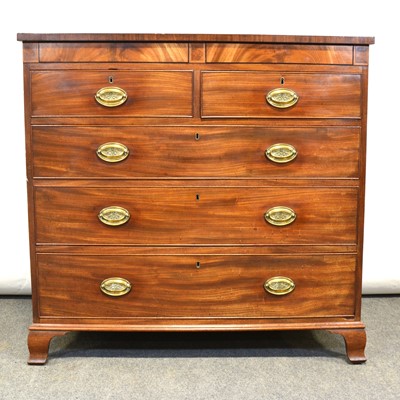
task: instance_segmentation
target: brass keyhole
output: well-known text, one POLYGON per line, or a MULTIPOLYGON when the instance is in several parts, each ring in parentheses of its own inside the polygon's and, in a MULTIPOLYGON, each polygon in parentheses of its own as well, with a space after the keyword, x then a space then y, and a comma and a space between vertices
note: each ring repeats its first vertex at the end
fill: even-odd
POLYGON ((196 263, 196 267, 198 270, 201 266, 199 261, 197 261, 196 263))
POLYGON ((196 201, 199 201, 200 199, 200 195, 198 194, 196 194, 196 201))
POLYGON ((196 141, 200 140, 200 134, 199 133, 195 133, 195 139, 196 141))
POLYGON ((114 80, 113 76, 109 76, 108 80, 111 85, 113 82, 113 78, 114 80))
POLYGON ((285 82, 285 78, 283 77, 281 77, 280 80, 281 85, 283 85, 285 82))

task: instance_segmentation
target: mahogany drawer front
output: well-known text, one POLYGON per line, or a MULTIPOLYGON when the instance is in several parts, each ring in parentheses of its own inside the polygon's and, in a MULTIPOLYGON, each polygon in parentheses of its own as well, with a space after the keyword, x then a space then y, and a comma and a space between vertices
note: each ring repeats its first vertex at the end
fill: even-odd
MULTIPOLYGON (((105 244, 170 245, 191 244, 195 245, 214 244, 240 245, 247 244, 356 244, 358 188, 325 188, 319 187, 305 188, 263 187, 189 187, 185 188, 135 187, 126 188, 122 187, 105 188, 99 187, 94 188, 76 187, 35 187, 36 233, 36 243, 41 244, 49 243, 68 244, 105 244), (266 211, 278 206, 285 206, 297 213, 296 219, 289 226, 273 226, 265 220, 266 211), (117 205, 130 213, 129 221, 120 210, 115 219, 125 221, 121 226, 107 226, 99 220, 98 216, 102 209, 117 205)), ((106 209, 107 213, 114 213, 113 209, 106 209)))
POLYGON ((40 62, 188 62, 188 43, 148 43, 144 42, 130 43, 115 42, 111 43, 68 43, 39 43, 39 56, 40 62))
POLYGON ((354 292, 356 261, 356 255, 230 256, 112 256, 112 249, 99 256, 42 254, 37 255, 38 269, 38 287, 40 298, 40 317, 94 317, 113 318, 117 317, 166 318, 210 318, 214 317, 253 318, 316 317, 354 316, 354 292), (289 277, 295 284, 294 290, 286 295, 274 295, 264 290, 264 282, 275 276, 289 277), (117 277, 122 278, 131 283, 131 290, 126 294, 116 297, 101 293, 100 286, 105 279, 117 277))
POLYGON ((361 112, 360 108, 361 94, 361 76, 356 74, 310 73, 305 72, 299 73, 244 71, 217 72, 203 71, 202 76, 202 108, 201 115, 205 118, 330 118, 360 118, 361 112), (299 96, 296 104, 288 108, 277 108, 267 103, 266 96, 271 90, 284 88, 292 90, 299 96), (284 86, 280 83, 284 77, 284 86))
POLYGON ((121 116, 144 117, 192 117, 192 94, 193 76, 192 71, 143 71, 135 70, 125 71, 103 70, 59 70, 55 71, 32 71, 31 76, 31 116, 121 116), (109 107, 99 104, 94 97, 101 88, 116 87, 124 90, 127 95, 127 100, 119 106, 109 107))
POLYGON ((332 45, 305 45, 283 44, 225 43, 208 43, 206 46, 206 61, 210 63, 278 63, 315 64, 353 64, 353 46, 347 45, 336 46, 332 45))
POLYGON ((65 177, 69 178, 90 177, 269 177, 325 177, 358 178, 359 128, 339 127, 270 128, 264 127, 181 127, 177 126, 165 127, 94 127, 32 126, 33 154, 34 177, 65 177), (122 144, 129 150, 129 156, 121 162, 107 162, 98 156, 96 151, 101 145, 112 142, 122 144), (272 146, 280 143, 292 145, 297 154, 293 160, 285 163, 280 163, 278 159, 268 160, 265 154, 266 150, 272 146))

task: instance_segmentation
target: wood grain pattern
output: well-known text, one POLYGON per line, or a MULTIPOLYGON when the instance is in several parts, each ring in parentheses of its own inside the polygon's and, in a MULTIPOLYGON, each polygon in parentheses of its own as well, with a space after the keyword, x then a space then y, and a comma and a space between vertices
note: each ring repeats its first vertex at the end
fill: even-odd
POLYGON ((36 43, 24 43, 23 48, 23 62, 26 63, 35 63, 39 62, 39 55, 38 44, 36 43))
POLYGON ((331 333, 338 334, 342 335, 345 341, 346 349, 347 356, 349 361, 354 364, 358 364, 366 362, 365 350, 367 338, 366 337, 366 333, 364 328, 359 329, 340 329, 330 330, 331 333))
POLYGON ((330 74, 298 73, 267 73, 251 71, 243 72, 202 72, 202 117, 206 118, 215 117, 219 118, 230 117, 255 118, 360 118, 361 79, 359 75, 330 74), (266 96, 269 91, 279 87, 284 87, 295 91, 299 97, 297 104, 289 108, 283 109, 278 109, 271 106, 266 102, 266 96), (280 82, 282 76, 286 83, 282 86, 280 82))
POLYGON ((210 63, 285 63, 308 64, 353 64, 353 46, 329 46, 281 44, 217 43, 211 43, 206 45, 206 61, 210 63))
POLYGON ((117 34, 104 34, 86 33, 82 34, 68 33, 60 33, 48 34, 38 33, 34 34, 30 33, 17 33, 17 40, 27 42, 61 42, 65 41, 82 42, 142 42, 146 41, 155 42, 242 42, 247 43, 251 42, 262 43, 296 43, 313 44, 317 43, 324 44, 362 44, 366 45, 375 43, 375 37, 331 36, 313 36, 309 35, 305 36, 297 35, 260 35, 238 34, 138 34, 127 33, 117 34))
POLYGON ((228 177, 303 177, 356 178, 358 174, 358 164, 359 128, 314 128, 310 127, 298 128, 236 127, 181 127, 177 126, 165 127, 91 127, 37 126, 33 128, 32 138, 35 155, 33 163, 35 177, 62 177, 66 178, 99 177, 228 177), (97 157, 96 150, 100 144, 116 141, 130 148, 130 156, 121 163, 107 163, 97 157), (286 164, 279 164, 272 162, 265 157, 265 152, 268 147, 277 143, 288 143, 294 146, 298 153, 296 159, 286 164))
POLYGON ((357 189, 303 188, 290 189, 284 188, 216 188, 149 188, 145 190, 138 188, 115 187, 110 190, 99 188, 36 188, 35 195, 36 203, 37 243, 82 244, 133 244, 148 245, 163 244, 173 245, 255 244, 352 244, 356 242, 357 189), (264 213, 270 208, 283 205, 292 208, 297 214, 297 221, 286 227, 271 226, 264 219, 264 213), (116 227, 108 227, 99 222, 97 215, 105 207, 117 205, 126 209, 131 213, 131 219, 124 225, 116 227))
POLYGON ((40 59, 41 62, 188 62, 188 44, 182 43, 146 43, 141 42, 137 43, 122 42, 110 43, 79 43, 68 42, 64 43, 39 43, 40 59))
POLYGON ((354 46, 354 65, 368 65, 369 53, 369 47, 367 46, 354 46))
POLYGON ((368 62, 368 46, 375 38, 305 36, 245 35, 104 34, 19 34, 17 39, 24 42, 24 69, 26 144, 31 252, 33 319, 29 337, 30 364, 45 363, 51 337, 78 330, 127 331, 200 331, 304 329, 324 329, 343 335, 350 362, 365 362, 365 327, 361 320, 361 300, 368 62), (118 164, 106 164, 94 154, 100 143, 118 141, 130 147, 130 157, 118 164), (119 86, 128 92, 128 102, 112 110, 95 103, 94 94, 104 86, 119 86), (276 109, 266 103, 266 93, 280 86, 295 90, 301 99, 290 109, 276 109), (134 289, 124 297, 112 298, 100 292, 100 282, 115 275, 131 280, 134 289), (264 151, 274 143, 290 143, 299 153, 292 163, 277 165, 265 158, 264 151), (102 208, 116 205, 126 208, 132 214, 128 223, 119 227, 104 226, 97 217, 102 208), (297 219, 287 227, 270 226, 264 219, 264 213, 273 206, 287 206, 296 211, 297 219), (272 296, 262 286, 267 279, 281 274, 294 280, 297 288, 285 297, 272 296))
POLYGON ((190 43, 189 48, 189 61, 192 63, 202 63, 206 62, 205 57, 206 59, 206 48, 205 43, 190 43))
POLYGON ((219 256, 172 256, 116 257, 111 254, 99 256, 38 255, 39 273, 40 315, 50 317, 100 317, 104 318, 135 317, 161 318, 170 317, 193 318, 209 318, 222 317, 227 318, 316 317, 337 315, 350 316, 354 314, 353 287, 354 283, 355 257, 351 255, 295 256, 270 257, 266 256, 239 256, 235 257, 219 256), (132 291, 123 297, 113 298, 103 294, 98 287, 104 279, 115 276, 123 277, 133 284, 132 291), (281 275, 291 277, 297 286, 291 294, 275 297, 264 290, 263 285, 268 278, 281 275), (199 261, 200 268, 195 267, 199 261))
POLYGON ((31 116, 129 116, 140 117, 145 116, 162 117, 169 116, 190 117, 192 113, 192 71, 126 71, 122 72, 113 70, 109 71, 89 70, 83 71, 65 70, 57 71, 33 72, 31 78, 32 95, 31 116), (128 95, 127 101, 119 107, 108 108, 98 104, 94 97, 99 89, 110 86, 116 86, 125 90, 128 95), (109 76, 113 76, 113 84, 109 82, 109 76))
POLYGON ((70 179, 34 179, 32 183, 35 188, 43 187, 82 188, 102 188, 109 191, 116 187, 135 188, 140 187, 141 189, 152 188, 213 188, 220 187, 233 188, 237 187, 246 188, 267 188, 272 191, 282 187, 291 188, 322 188, 324 187, 333 189, 352 188, 357 188, 361 185, 358 179, 332 179, 328 178, 324 179, 296 178, 285 177, 272 179, 242 178, 186 178, 168 178, 160 179, 146 178, 130 179, 108 178, 92 179, 88 178, 70 179))
MULTIPOLYGON (((169 255, 227 255, 231 256, 238 255, 271 255, 276 256, 292 254, 305 254, 309 255, 320 254, 339 254, 337 253, 357 254, 357 248, 355 244, 351 245, 336 244, 326 245, 282 245, 281 244, 266 246, 243 245, 231 246, 228 245, 212 246, 123 246, 125 245, 113 246, 112 254, 121 256, 132 255, 158 255, 162 256, 169 255)), ((55 253, 93 255, 101 256, 105 249, 102 245, 97 246, 77 245, 73 246, 65 245, 57 245, 50 244, 36 246, 36 254, 48 254, 55 253)))
POLYGON ((62 336, 66 334, 66 331, 54 330, 45 330, 41 331, 31 331, 28 336, 28 341, 29 355, 28 364, 33 365, 41 365, 46 363, 48 357, 48 353, 50 342, 54 337, 58 336, 62 336))

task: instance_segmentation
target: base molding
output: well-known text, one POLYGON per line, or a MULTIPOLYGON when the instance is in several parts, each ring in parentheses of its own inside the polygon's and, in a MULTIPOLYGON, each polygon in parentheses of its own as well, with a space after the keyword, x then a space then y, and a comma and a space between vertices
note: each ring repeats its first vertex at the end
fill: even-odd
POLYGON ((366 336, 365 327, 362 322, 353 322, 346 322, 296 323, 242 324, 233 325, 220 323, 218 324, 203 324, 179 325, 175 324, 171 325, 136 325, 86 324, 45 324, 39 323, 31 325, 28 337, 28 347, 30 355, 28 360, 28 364, 33 365, 41 365, 45 364, 48 358, 49 345, 52 339, 57 336, 61 336, 73 331, 92 331, 115 332, 173 332, 184 331, 188 332, 235 331, 252 331, 323 330, 343 336, 346 347, 346 353, 350 362, 354 364, 359 364, 366 361, 364 350, 366 345, 366 336))

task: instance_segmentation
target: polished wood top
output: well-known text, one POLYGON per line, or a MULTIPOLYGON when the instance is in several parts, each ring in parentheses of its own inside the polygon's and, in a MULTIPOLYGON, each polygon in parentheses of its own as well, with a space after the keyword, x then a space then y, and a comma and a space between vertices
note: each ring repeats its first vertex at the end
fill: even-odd
POLYGON ((281 43, 304 44, 340 44, 363 45, 374 44, 376 38, 372 37, 323 36, 307 36, 285 35, 253 35, 231 34, 150 34, 91 34, 87 33, 83 34, 45 34, 39 33, 35 34, 29 33, 18 33, 17 40, 25 42, 82 42, 144 42, 148 41, 155 42, 214 42, 259 43, 281 43))

